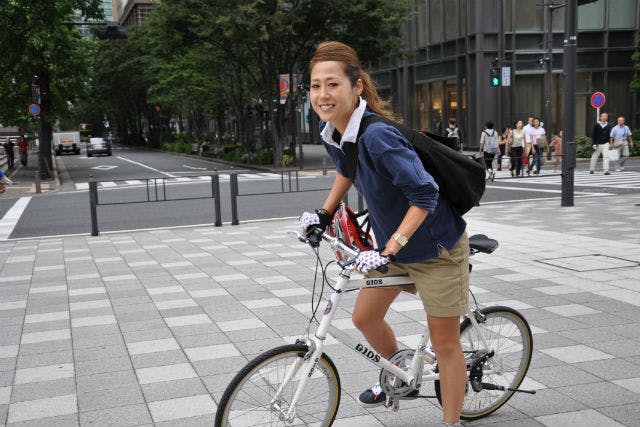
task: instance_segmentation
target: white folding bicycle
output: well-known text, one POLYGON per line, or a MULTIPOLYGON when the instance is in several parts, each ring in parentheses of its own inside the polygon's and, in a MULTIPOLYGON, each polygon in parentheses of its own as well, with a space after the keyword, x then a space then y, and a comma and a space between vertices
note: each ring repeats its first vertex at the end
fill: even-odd
MULTIPOLYGON (((319 260, 318 246, 321 240, 328 242, 332 249, 340 251, 348 256, 337 263, 341 268, 321 319, 314 333, 309 332, 294 344, 285 345, 266 351, 249 362, 232 380, 226 389, 218 406, 215 426, 331 426, 336 416, 340 402, 341 390, 339 374, 333 362, 324 352, 327 333, 381 369, 379 382, 387 397, 386 406, 398 411, 400 401, 427 382, 434 382, 435 396, 417 396, 441 399, 437 359, 430 345, 428 327, 424 331, 416 348, 400 350, 386 360, 365 341, 360 341, 331 325, 344 293, 365 287, 372 288, 412 284, 406 276, 351 280, 353 260, 360 251, 345 244, 342 240, 319 232, 306 237, 298 236, 300 240, 311 244, 319 260)), ((503 306, 477 308, 478 304, 463 317, 460 327, 462 346, 467 361, 468 379, 462 414, 462 419, 471 420, 489 415, 506 403, 515 392, 536 393, 532 391, 518 389, 527 372, 532 356, 532 334, 526 319, 516 310, 503 306)), ((470 238, 471 255, 478 252, 492 253, 497 247, 498 242, 481 234, 470 238)), ((326 281, 323 270, 323 286, 326 281)))

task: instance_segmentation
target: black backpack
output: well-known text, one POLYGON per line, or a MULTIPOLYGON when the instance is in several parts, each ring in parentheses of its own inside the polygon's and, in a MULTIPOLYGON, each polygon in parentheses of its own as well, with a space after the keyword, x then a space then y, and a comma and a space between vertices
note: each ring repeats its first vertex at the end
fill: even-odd
MULTIPOLYGON (((434 179, 438 185, 440 194, 446 199, 454 210, 463 215, 475 206, 477 206, 485 190, 485 168, 481 162, 456 151, 450 147, 455 144, 454 138, 449 138, 429 133, 424 134, 419 131, 397 123, 383 116, 373 115, 362 118, 357 140, 371 123, 382 122, 394 127, 406 138, 421 160, 425 169, 434 179)), ((344 148, 349 147, 345 153, 346 159, 345 167, 348 178, 354 180, 358 154, 358 144, 346 144, 344 148)))

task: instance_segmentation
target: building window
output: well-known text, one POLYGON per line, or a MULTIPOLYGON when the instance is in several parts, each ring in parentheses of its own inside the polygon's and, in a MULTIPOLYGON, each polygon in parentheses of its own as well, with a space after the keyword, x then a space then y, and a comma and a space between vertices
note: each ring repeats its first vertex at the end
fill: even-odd
POLYGON ((458 37, 458 16, 457 12, 458 6, 458 0, 445 0, 445 5, 446 7, 444 15, 445 19, 445 40, 450 40, 454 39, 458 37))
POLYGON ((430 31, 430 44, 438 43, 442 41, 442 7, 441 0, 429 0, 429 9, 430 31))
POLYGON ((417 29, 417 37, 418 47, 424 47, 428 45, 428 29, 427 4, 427 0, 421 0, 417 2, 417 11, 418 15, 417 20, 418 24, 417 29))
POLYGON ((609 28, 635 28, 636 14, 637 0, 609 0, 609 28))
POLYGON ((540 116, 542 109, 543 99, 542 101, 544 83, 542 75, 519 75, 516 77, 517 85, 517 91, 514 102, 515 106, 514 111, 514 120, 521 120, 526 121, 527 117, 532 116, 540 116))
POLYGON ((596 2, 583 5, 578 8, 578 30, 604 29, 605 11, 605 1, 596 1, 596 2))
MULTIPOLYGON (((610 113, 610 118, 613 122, 618 116, 624 116, 628 114, 632 111, 631 105, 632 97, 629 92, 629 85, 632 74, 628 72, 609 72, 607 78, 607 108, 610 113)), ((627 122, 630 122, 631 117, 627 117, 627 122)))
POLYGON ((516 31, 543 31, 543 18, 544 12, 543 7, 537 5, 537 1, 525 0, 515 0, 515 23, 516 31))
POLYGON ((504 32, 513 32, 512 19, 512 0, 503 0, 503 20, 504 32))

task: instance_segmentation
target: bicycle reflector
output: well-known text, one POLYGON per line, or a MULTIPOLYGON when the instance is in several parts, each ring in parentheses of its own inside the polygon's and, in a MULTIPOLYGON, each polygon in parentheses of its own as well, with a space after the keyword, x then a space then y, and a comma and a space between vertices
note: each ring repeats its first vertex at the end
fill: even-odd
MULTIPOLYGON (((341 202, 334 214, 332 222, 329 227, 329 234, 333 237, 337 237, 343 240, 347 244, 358 248, 362 251, 373 250, 373 240, 370 231, 371 228, 367 209, 361 212, 355 213, 344 203, 341 202)), ((343 260, 347 258, 340 250, 336 250, 336 256, 338 260, 343 260)))

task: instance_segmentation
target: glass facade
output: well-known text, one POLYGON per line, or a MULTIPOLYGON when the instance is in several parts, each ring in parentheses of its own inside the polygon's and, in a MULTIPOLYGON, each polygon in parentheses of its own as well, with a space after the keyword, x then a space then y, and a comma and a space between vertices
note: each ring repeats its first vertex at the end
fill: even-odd
MULTIPOLYGON (((477 137, 485 120, 493 120, 499 127, 531 115, 540 116, 548 129, 555 134, 561 125, 562 72, 565 8, 556 8, 552 14, 553 43, 551 89, 548 95, 546 16, 542 0, 414 0, 415 13, 405 29, 405 46, 411 52, 408 56, 409 80, 401 88, 396 78, 395 65, 399 61, 381 58, 378 70, 371 70, 383 94, 388 94, 395 104, 401 101, 407 124, 434 132, 442 132, 448 118, 455 117, 468 141, 465 146, 469 148, 477 147, 477 137), (510 68, 511 86, 495 88, 489 86, 489 69, 496 66, 510 68), (551 116, 547 111, 547 101, 552 105, 551 116), (496 35, 502 22, 503 33, 496 35)), ((613 115, 625 115, 632 126, 640 128, 640 97, 628 90, 635 71, 630 57, 638 48, 640 0, 600 0, 578 7, 578 40, 576 90, 576 135, 589 134, 595 116, 588 100, 594 91, 603 91, 607 97, 606 109, 613 115)))
POLYGON ((622 29, 630 29, 634 28, 637 14, 638 0, 609 0, 609 28, 622 29))
POLYGON ((605 18, 605 0, 599 0, 595 2, 583 5, 578 8, 578 30, 600 30, 604 28, 605 18))

